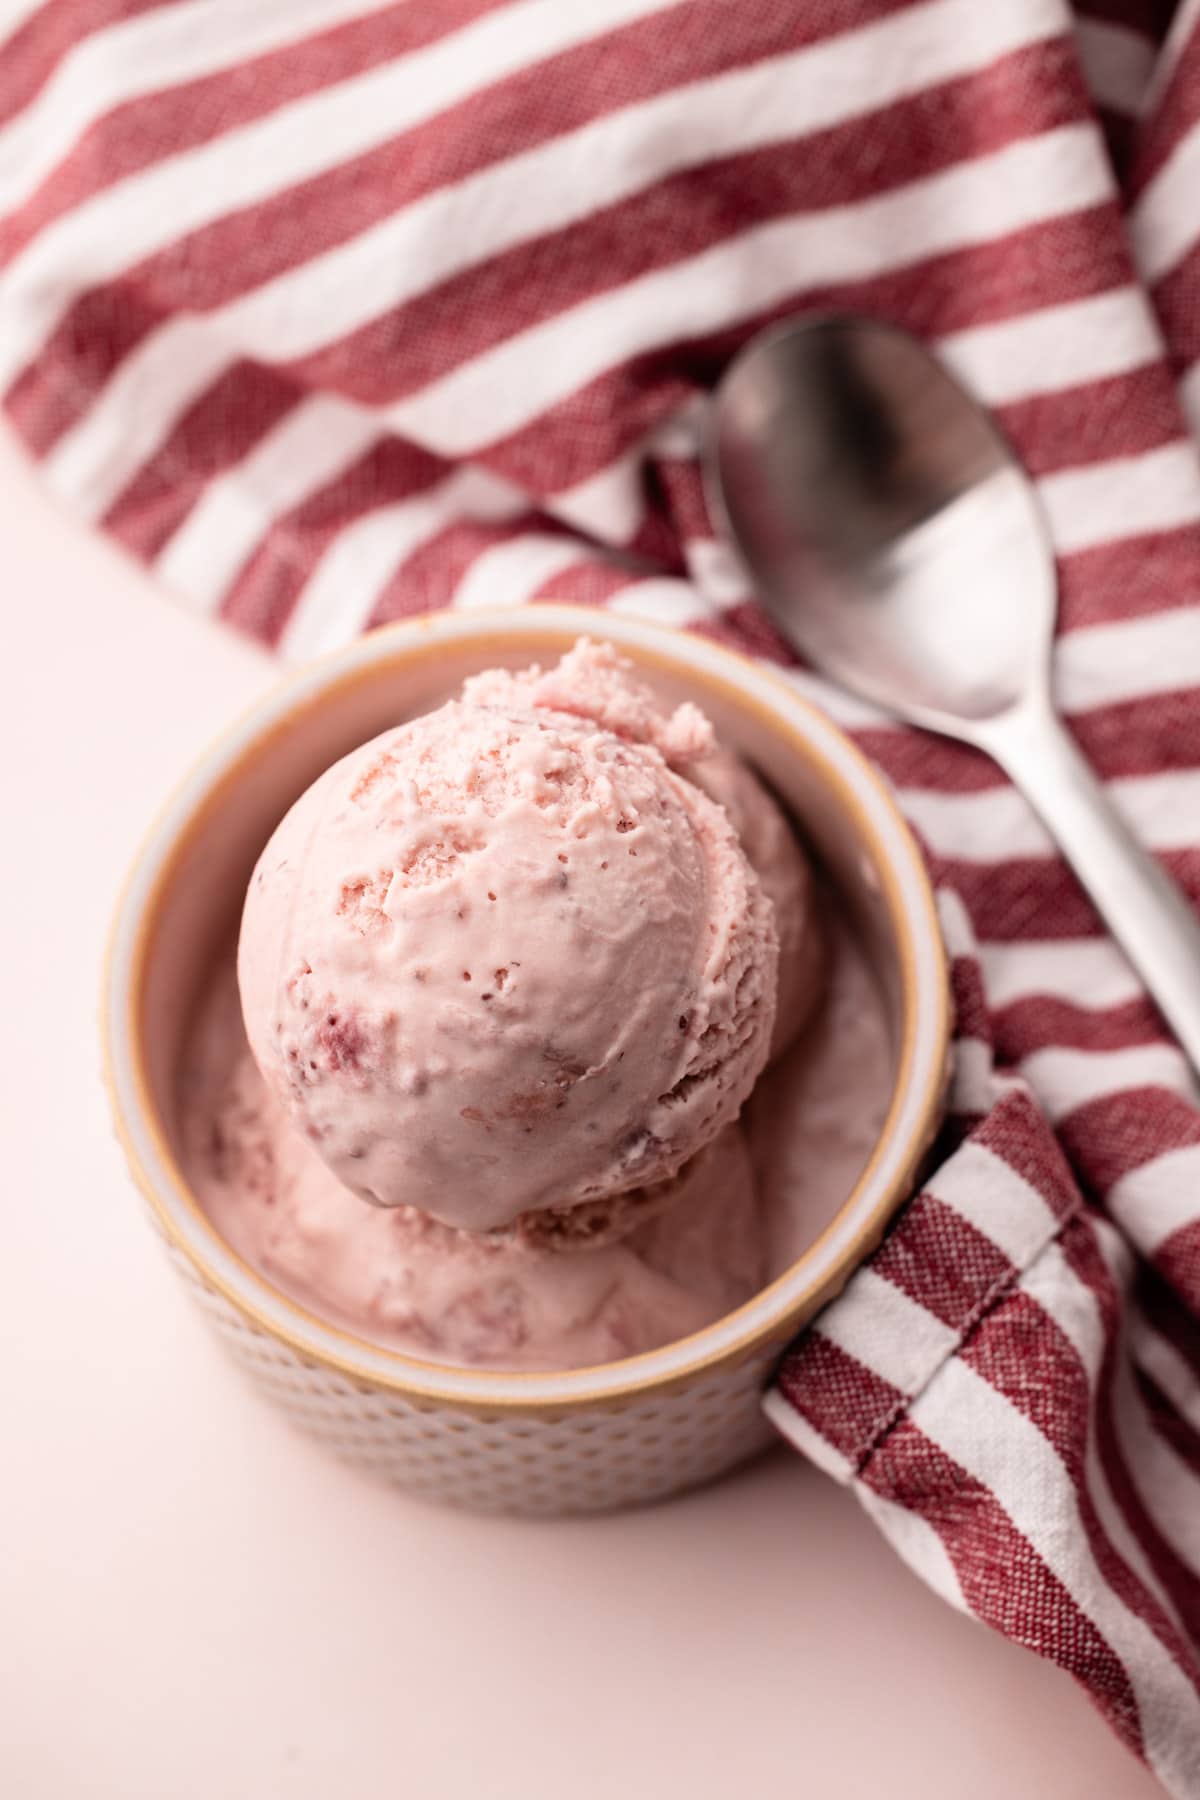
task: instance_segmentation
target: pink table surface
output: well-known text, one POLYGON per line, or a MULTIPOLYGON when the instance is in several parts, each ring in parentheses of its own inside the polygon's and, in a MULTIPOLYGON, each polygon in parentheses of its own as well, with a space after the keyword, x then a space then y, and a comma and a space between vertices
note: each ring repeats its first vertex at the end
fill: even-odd
POLYGON ((702 1798, 740 1792, 976 1799, 1132 1800, 1157 1793, 1065 1677, 943 1607, 896 1562, 852 1500, 784 1451, 703 1494, 638 1514, 547 1524, 481 1519, 433 1509, 354 1476, 302 1441, 245 1386, 184 1300, 141 1215, 110 1134, 98 1069, 95 1017, 102 942, 118 881, 149 815, 205 740, 274 678, 266 657, 164 600, 148 580, 63 517, 0 437, 0 575, 5 643, 0 690, 4 1027, 0 1032, 0 1115, 5 1161, 0 1232, 0 1791, 16 1800, 324 1800, 335 1791, 362 1800, 702 1798))

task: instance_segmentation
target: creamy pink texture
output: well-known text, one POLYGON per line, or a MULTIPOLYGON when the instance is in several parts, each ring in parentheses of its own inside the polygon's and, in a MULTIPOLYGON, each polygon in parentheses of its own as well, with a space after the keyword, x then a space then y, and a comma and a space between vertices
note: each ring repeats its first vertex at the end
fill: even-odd
POLYGON ((667 716, 652 689, 638 678, 633 665, 611 646, 581 641, 551 670, 487 671, 465 683, 464 698, 491 705, 543 707, 593 720, 618 737, 649 744, 724 808, 743 850, 773 906, 779 945, 779 988, 771 1052, 773 1057, 798 1037, 821 990, 823 955, 821 932, 814 914, 812 872, 786 816, 751 769, 739 758, 716 743, 710 723, 694 704, 686 703, 667 716))
POLYGON ((532 1210, 591 1202, 669 1177, 736 1117, 766 1059, 776 1004, 778 956, 774 911, 721 808, 666 759, 706 751, 712 734, 694 707, 667 716, 642 699, 610 648, 581 643, 571 656, 602 697, 598 718, 542 704, 540 672, 476 678, 459 699, 377 738, 329 769, 292 808, 265 848, 247 894, 239 950, 239 979, 249 1041, 263 1075, 332 1170, 357 1195, 387 1205, 410 1204, 457 1228, 492 1230, 532 1210), (605 722, 622 693, 627 703, 620 735, 605 722))
POLYGON ((661 1191, 634 1191, 613 1203, 599 1248, 569 1230, 587 1209, 540 1215, 532 1234, 522 1226, 491 1236, 453 1230, 410 1208, 382 1209, 365 1205, 336 1180, 266 1087, 246 1045, 231 957, 216 973, 196 1012, 180 1071, 179 1126, 184 1165, 201 1204, 222 1235, 243 1258, 303 1304, 360 1335, 418 1356, 486 1368, 576 1368, 651 1349, 713 1323, 782 1271, 825 1226, 849 1191, 878 1134, 889 1090, 890 1050, 880 997, 849 932, 833 926, 828 935, 833 966, 825 1001, 804 1040, 762 1076, 744 1116, 661 1191))
MULTIPOLYGON (((181 1072, 180 1111, 184 1163, 205 1211, 234 1250, 302 1303, 374 1341, 420 1356, 479 1366, 550 1368, 585 1366, 638 1353, 701 1328, 750 1297, 765 1277, 764 1237, 746 1143, 739 1125, 728 1126, 660 1195, 646 1195, 646 1217, 618 1240, 587 1248, 559 1248, 512 1231, 494 1237, 455 1230, 410 1207, 383 1209, 366 1205, 337 1181, 266 1087, 246 1044, 231 961, 217 976, 198 1010, 181 1072)), ((640 1195, 627 1195, 626 1224, 635 1216, 640 1195)))
POLYGON ((822 935, 814 913, 812 871, 785 814, 752 770, 739 758, 716 743, 710 723, 694 704, 686 703, 667 716, 652 689, 638 678, 633 665, 611 646, 581 641, 551 670, 487 671, 465 683, 464 698, 492 705, 533 705, 592 719, 620 738, 651 744, 724 809, 747 858, 773 906, 779 946, 779 985, 771 1052, 772 1057, 798 1038, 821 990, 823 963, 822 935))
POLYGON ((773 907, 779 944, 779 974, 776 1012, 770 1052, 773 1059, 800 1037, 822 993, 825 966, 824 932, 816 911, 812 871, 787 818, 752 770, 734 754, 717 747, 689 768, 690 777, 724 807, 744 851, 773 907))
POLYGON ((751 1145, 756 1184, 763 1203, 766 1260, 772 1273, 781 1271, 801 1253, 831 1221, 869 1157, 882 1128, 892 1084, 893 1048, 880 992, 848 921, 831 906, 823 935, 830 973, 819 1006, 810 1009, 806 1033, 763 1073, 742 1118, 751 1145))

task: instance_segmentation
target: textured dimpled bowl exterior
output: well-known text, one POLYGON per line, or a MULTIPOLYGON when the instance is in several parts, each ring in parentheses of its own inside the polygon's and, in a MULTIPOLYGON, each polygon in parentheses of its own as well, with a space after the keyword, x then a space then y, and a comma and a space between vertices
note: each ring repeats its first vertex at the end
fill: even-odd
POLYGON ((512 612, 437 614, 378 631, 312 665, 274 691, 202 758, 150 832, 118 908, 110 944, 103 1014, 106 1068, 115 1121, 133 1175, 176 1268, 238 1361, 297 1423, 342 1456, 416 1493, 477 1508, 546 1514, 606 1508, 657 1499, 721 1474, 772 1440, 760 1397, 780 1352, 873 1247, 908 1188, 936 1129, 944 1092, 949 1033, 948 980, 932 895, 919 852, 883 783, 844 736, 781 677, 705 639, 628 618, 552 604, 512 612), (219 1238, 188 1189, 174 1145, 173 1083, 182 1030, 205 966, 234 925, 253 860, 283 811, 330 761, 399 719, 427 710, 478 668, 553 660, 581 634, 613 640, 669 698, 694 697, 728 743, 752 759, 788 804, 854 913, 875 961, 891 1014, 896 1055, 891 1103, 872 1156, 840 1210, 799 1260, 746 1305, 703 1331, 647 1354, 589 1369, 537 1374, 471 1370, 422 1361, 362 1340, 306 1311, 239 1259, 219 1238))

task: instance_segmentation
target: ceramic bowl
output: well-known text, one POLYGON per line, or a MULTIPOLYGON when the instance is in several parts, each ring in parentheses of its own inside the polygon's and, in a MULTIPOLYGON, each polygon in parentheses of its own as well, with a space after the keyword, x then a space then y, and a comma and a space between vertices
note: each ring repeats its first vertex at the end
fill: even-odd
POLYGON ((932 894, 920 854, 884 783, 844 735, 781 676, 704 638, 609 613, 549 604, 503 613, 441 613, 380 630, 308 667, 276 689, 202 757, 150 832, 120 902, 111 940, 103 1014, 107 1073, 115 1120, 131 1169, 176 1268, 238 1360, 277 1403, 330 1448, 402 1486, 443 1500, 492 1509, 554 1514, 648 1501, 719 1475, 771 1441, 760 1398, 781 1351, 878 1242, 890 1215, 910 1190, 942 1109, 949 1031, 947 972, 932 894), (478 668, 553 660, 582 633, 615 641, 669 697, 694 696, 727 742, 751 759, 791 809, 858 923, 885 992, 895 1050, 891 1098, 873 1153, 834 1217, 799 1259, 753 1299, 706 1329, 643 1356, 565 1373, 506 1373, 435 1365, 358 1338, 310 1313, 237 1257, 206 1220, 180 1168, 172 1101, 181 1036, 204 969, 232 927, 256 855, 285 809, 327 764, 388 726, 430 708, 478 668))

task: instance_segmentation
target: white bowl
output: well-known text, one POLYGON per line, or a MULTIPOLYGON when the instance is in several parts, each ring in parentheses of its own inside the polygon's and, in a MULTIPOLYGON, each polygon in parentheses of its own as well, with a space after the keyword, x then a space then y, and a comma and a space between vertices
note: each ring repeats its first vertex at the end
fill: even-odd
POLYGON ((771 1440, 759 1398, 780 1352, 877 1243, 891 1214, 908 1193, 937 1126, 944 1092, 950 1021, 945 959, 928 878, 910 833, 881 779, 835 726, 780 677, 705 638, 590 609, 541 605, 510 612, 438 613, 372 633, 283 683, 204 755, 157 821, 133 868, 112 929, 104 1010, 106 1066, 116 1124, 132 1171, 177 1267, 239 1358, 296 1420, 344 1455, 411 1489, 472 1506, 535 1512, 582 1510, 648 1500, 717 1475, 771 1440), (827 1228, 792 1266, 745 1305, 695 1335, 624 1361, 565 1372, 510 1373, 435 1365, 358 1338, 308 1312, 235 1255, 205 1218, 182 1173, 174 1139, 173 1080, 182 1031, 205 964, 233 923, 256 854, 291 801, 336 757, 402 718, 427 710, 478 668, 556 658, 582 633, 616 642, 667 695, 696 697, 726 743, 748 755, 788 804, 857 918, 881 977, 894 1027, 895 1077, 886 1119, 867 1165, 827 1228))

